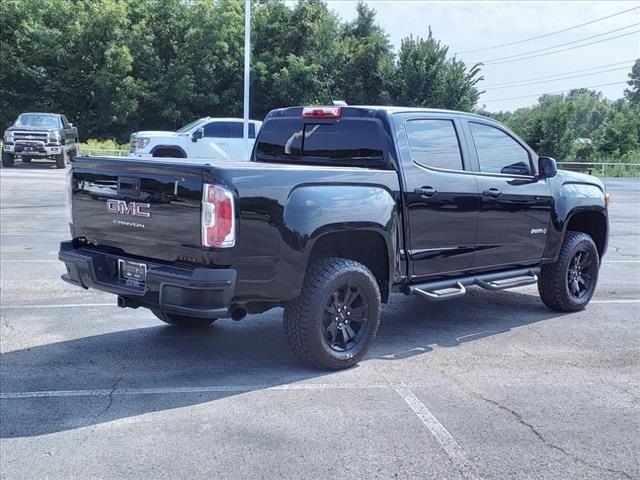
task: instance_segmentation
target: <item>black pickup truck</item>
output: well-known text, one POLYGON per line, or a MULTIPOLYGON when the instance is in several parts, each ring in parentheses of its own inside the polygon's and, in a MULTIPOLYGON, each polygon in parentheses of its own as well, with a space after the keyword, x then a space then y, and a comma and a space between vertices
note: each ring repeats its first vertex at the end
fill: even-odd
POLYGON ((270 112, 253 147, 252 162, 234 162, 158 159, 76 158, 71 165, 69 185, 72 240, 61 243, 59 258, 67 265, 66 282, 117 294, 119 307, 147 307, 166 323, 186 327, 203 327, 222 317, 238 318, 284 306, 284 334, 297 357, 319 368, 336 369, 352 366, 363 358, 377 334, 382 304, 394 292, 416 295, 430 302, 462 297, 470 285, 495 290, 537 283, 542 302, 556 311, 572 311, 584 308, 593 295, 608 237, 607 196, 602 181, 587 175, 556 170, 555 160, 538 156, 515 134, 491 119, 461 112, 390 107, 287 107, 270 112))
POLYGON ((57 168, 65 168, 67 160, 72 158, 77 154, 78 146, 78 129, 68 121, 65 115, 49 113, 24 113, 19 115, 15 122, 8 122, 3 138, 2 159, 2 167, 13 167, 16 158, 20 158, 23 163, 28 163, 34 158, 46 158, 55 160, 57 168))

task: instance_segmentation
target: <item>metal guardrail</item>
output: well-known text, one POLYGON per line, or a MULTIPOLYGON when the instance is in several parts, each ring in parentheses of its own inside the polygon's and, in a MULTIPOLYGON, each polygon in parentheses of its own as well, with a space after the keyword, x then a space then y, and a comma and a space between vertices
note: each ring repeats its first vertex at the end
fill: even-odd
POLYGON ((557 162, 557 165, 561 168, 565 167, 568 170, 579 170, 583 171, 596 172, 604 176, 610 169, 618 169, 627 171, 629 173, 636 173, 640 176, 640 163, 603 162, 557 162))
POLYGON ((124 157, 129 155, 129 150, 109 149, 86 148, 81 146, 79 150, 79 155, 86 156, 113 156, 124 157))

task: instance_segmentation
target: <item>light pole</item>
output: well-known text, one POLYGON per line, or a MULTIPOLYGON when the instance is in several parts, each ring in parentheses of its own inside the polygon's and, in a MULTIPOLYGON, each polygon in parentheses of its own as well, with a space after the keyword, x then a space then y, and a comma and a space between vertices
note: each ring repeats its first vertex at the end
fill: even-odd
POLYGON ((250 46, 251 24, 251 0, 245 0, 245 17, 244 60, 244 88, 243 111, 243 137, 246 153, 246 157, 248 160, 250 154, 249 143, 249 106, 250 70, 250 46))

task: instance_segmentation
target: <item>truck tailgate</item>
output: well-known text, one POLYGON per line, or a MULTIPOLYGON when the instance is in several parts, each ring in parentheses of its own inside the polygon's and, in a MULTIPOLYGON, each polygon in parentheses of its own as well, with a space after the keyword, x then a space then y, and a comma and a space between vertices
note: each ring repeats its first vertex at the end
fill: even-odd
POLYGON ((77 158, 73 163, 72 213, 73 218, 72 233, 74 238, 84 237, 90 242, 102 247, 121 249, 132 255, 171 261, 190 259, 198 259, 201 251, 201 231, 202 165, 172 162, 169 170, 163 162, 136 161, 131 159, 77 158))

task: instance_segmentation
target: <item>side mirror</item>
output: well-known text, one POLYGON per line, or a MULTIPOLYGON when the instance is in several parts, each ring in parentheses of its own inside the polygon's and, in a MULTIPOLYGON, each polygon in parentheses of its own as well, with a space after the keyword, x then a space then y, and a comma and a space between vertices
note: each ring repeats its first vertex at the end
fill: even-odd
POLYGON ((195 142, 196 142, 204 137, 204 128, 197 128, 192 135, 192 141, 195 142))
POLYGON ((540 178, 551 178, 557 175, 557 165, 555 159, 549 157, 545 157, 543 156, 538 158, 538 170, 540 178))
POLYGON ((73 127, 73 123, 70 123, 68 124, 70 128, 73 127))
POLYGON ((13 126, 13 122, 11 121, 7 121, 5 125, 5 128, 11 128, 9 127, 13 126))

